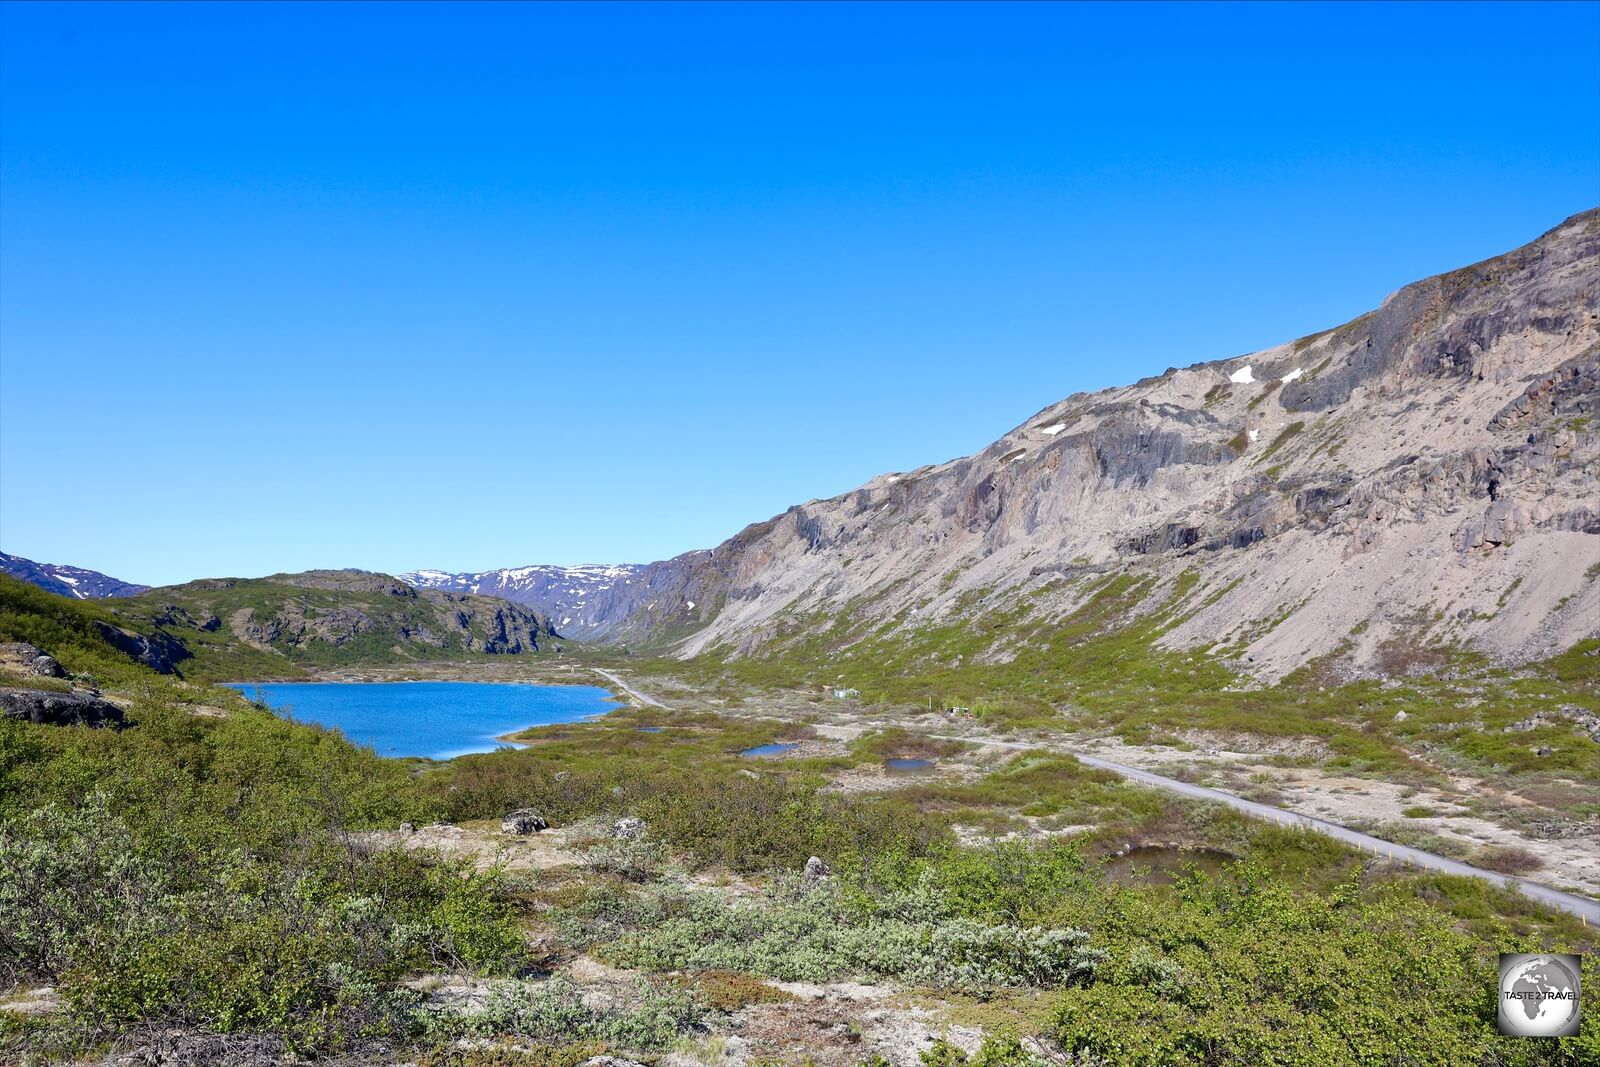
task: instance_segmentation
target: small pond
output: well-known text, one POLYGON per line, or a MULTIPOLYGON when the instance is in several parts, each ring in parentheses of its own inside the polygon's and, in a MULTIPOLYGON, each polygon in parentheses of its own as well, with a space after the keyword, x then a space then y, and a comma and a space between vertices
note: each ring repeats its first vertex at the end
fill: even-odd
POLYGON ((935 768, 934 762, 926 759, 912 758, 890 758, 885 761, 885 771, 891 775, 913 775, 929 773, 935 768))
POLYGON ((746 758, 769 758, 783 755, 798 747, 798 742, 776 742, 757 746, 741 751, 739 755, 746 758))
POLYGON ((643 726, 637 728, 637 732, 654 733, 661 733, 664 728, 660 726, 643 726))

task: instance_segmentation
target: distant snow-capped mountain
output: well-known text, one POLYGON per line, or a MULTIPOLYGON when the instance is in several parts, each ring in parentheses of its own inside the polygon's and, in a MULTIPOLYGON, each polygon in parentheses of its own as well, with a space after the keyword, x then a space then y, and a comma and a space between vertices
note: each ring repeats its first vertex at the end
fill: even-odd
POLYGON ((80 599, 95 599, 132 596, 147 590, 149 586, 126 582, 89 569, 74 566, 41 563, 22 557, 0 552, 0 572, 30 583, 55 594, 80 599))
POLYGON ((568 638, 591 639, 605 635, 619 619, 629 616, 642 592, 641 578, 646 568, 641 565, 626 564, 620 565, 584 565, 568 567, 536 565, 476 572, 454 573, 425 568, 397 576, 414 587, 493 596, 535 608, 546 615, 557 632, 568 638))

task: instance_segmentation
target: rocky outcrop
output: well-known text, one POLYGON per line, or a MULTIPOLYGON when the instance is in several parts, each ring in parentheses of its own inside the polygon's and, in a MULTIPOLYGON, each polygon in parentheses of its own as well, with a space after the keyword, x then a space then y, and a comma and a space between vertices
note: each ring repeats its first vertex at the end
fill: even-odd
POLYGON ((102 637, 120 652, 162 674, 175 674, 181 662, 192 657, 192 653, 179 641, 169 634, 158 630, 148 634, 135 633, 104 622, 97 621, 92 624, 102 637))
POLYGON ((1577 418, 1595 415, 1596 397, 1600 395, 1600 346, 1594 346, 1583 354, 1565 362, 1548 374, 1537 377, 1518 397, 1499 410, 1490 423, 1491 430, 1510 430, 1529 421, 1541 421, 1555 415, 1567 415, 1577 418))
POLYGON ((87 694, 29 689, 0 689, 0 716, 38 724, 56 726, 77 726, 120 729, 125 724, 122 709, 107 701, 87 694))
POLYGON ((0 666, 6 666, 21 673, 37 677, 54 678, 68 678, 66 670, 52 657, 37 647, 24 642, 0 643, 0 666))
POLYGON ((501 831, 508 834, 524 836, 540 832, 548 828, 548 821, 539 813, 531 809, 519 809, 508 813, 502 818, 501 831))

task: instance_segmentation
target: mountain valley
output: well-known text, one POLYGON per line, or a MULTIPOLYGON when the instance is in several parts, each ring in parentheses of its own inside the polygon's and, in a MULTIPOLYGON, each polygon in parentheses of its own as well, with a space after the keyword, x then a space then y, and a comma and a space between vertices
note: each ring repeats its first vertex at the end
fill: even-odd
MULTIPOLYGON (((1127 577, 1142 591, 1125 606, 1124 621, 1161 609, 1177 616, 1156 638, 1162 649, 1203 650, 1262 683, 1319 662, 1349 677, 1394 673, 1428 650, 1462 650, 1502 665, 1546 659, 1600 632, 1600 212, 1590 210, 1509 254, 1403 287, 1371 315, 1254 354, 1176 369, 1123 388, 1071 397, 1045 408, 975 456, 874 479, 846 495, 797 505, 713 548, 642 566, 571 568, 528 567, 475 574, 411 573, 410 581, 504 596, 539 608, 569 635, 678 655, 773 655, 822 631, 829 646, 1020 610, 1042 626, 1082 611, 1109 580, 1127 577)), ((1000 663, 1016 655, 1014 625, 975 654, 1000 663)))
POLYGON ((1585 212, 1508 255, 1402 288, 1371 315, 1288 344, 1053 403, 973 457, 873 479, 852 493, 798 505, 715 546, 647 565, 529 566, 475 572, 322 570, 141 589, 7 558, 0 613, 0 907, 24 919, 0 931, 0 1054, 56 1049, 36 1062, 292 1064, 310 1058, 413 1067, 916 1067, 1367 1062, 1573 1065, 1585 1061, 1600 1029, 1527 1057, 1480 1016, 1497 953, 1508 945, 1591 953, 1600 853, 1600 212, 1585 212), (606 685, 622 707, 493 738, 500 750, 445 759, 389 759, 211 682, 274 680, 606 685), (111 912, 75 887, 117 887, 125 905, 111 912))

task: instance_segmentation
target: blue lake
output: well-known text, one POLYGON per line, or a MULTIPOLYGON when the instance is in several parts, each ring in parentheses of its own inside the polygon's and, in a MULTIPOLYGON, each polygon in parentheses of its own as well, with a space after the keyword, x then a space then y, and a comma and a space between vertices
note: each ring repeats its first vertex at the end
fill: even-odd
POLYGON ((533 726, 574 722, 612 711, 619 706, 605 688, 586 686, 549 686, 455 682, 395 682, 391 683, 232 683, 232 687, 292 718, 338 728, 349 739, 387 757, 420 756, 443 759, 465 754, 491 751, 505 744, 495 738, 533 726))

